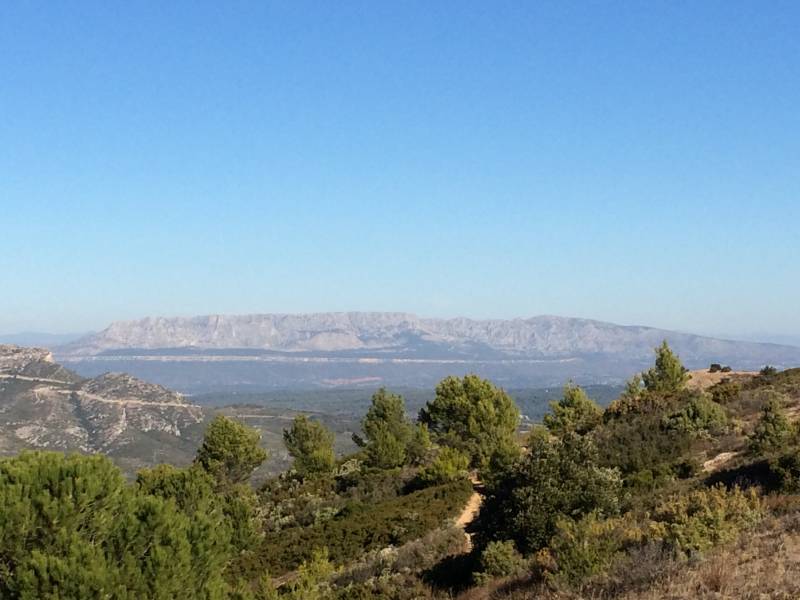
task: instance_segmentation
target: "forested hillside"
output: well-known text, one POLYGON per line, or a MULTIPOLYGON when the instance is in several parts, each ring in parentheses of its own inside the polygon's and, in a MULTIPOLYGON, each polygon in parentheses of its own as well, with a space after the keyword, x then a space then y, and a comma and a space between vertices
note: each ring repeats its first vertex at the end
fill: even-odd
POLYGON ((211 421, 192 464, 185 468, 163 465, 140 471, 132 483, 105 457, 28 451, 0 461, 0 598, 196 598, 248 600, 498 598, 689 598, 796 597, 800 591, 793 554, 800 546, 800 427, 800 369, 779 372, 767 366, 758 374, 691 376, 665 343, 657 349, 653 367, 630 380, 622 394, 605 409, 572 383, 535 428, 521 434, 519 409, 506 391, 475 375, 445 378, 415 418, 409 418, 403 397, 384 389, 376 392, 353 441, 356 452, 336 455, 333 433, 318 419, 299 414, 283 430, 283 444, 293 463, 288 471, 254 486, 252 475, 267 457, 256 431, 223 414, 211 421))

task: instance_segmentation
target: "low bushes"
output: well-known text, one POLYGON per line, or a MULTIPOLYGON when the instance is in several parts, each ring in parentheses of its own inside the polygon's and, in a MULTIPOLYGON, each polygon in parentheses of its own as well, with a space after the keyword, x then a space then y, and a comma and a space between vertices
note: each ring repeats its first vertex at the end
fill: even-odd
POLYGON ((481 553, 479 566, 480 571, 473 575, 477 584, 484 584, 496 578, 519 575, 525 570, 526 561, 517 550, 513 541, 491 541, 481 553))
POLYGON ((466 477, 469 465, 469 457, 465 454, 455 449, 447 447, 443 447, 439 451, 437 456, 432 463, 423 469, 419 475, 419 481, 421 485, 438 485, 451 482, 466 477))
POLYGON ((573 585, 593 576, 606 571, 616 559, 622 555, 624 549, 634 543, 642 541, 644 532, 635 523, 622 518, 602 519, 593 511, 579 520, 563 519, 558 522, 556 533, 550 542, 549 549, 554 562, 555 570, 548 574, 548 578, 561 585, 573 585))
POLYGON ((697 490, 687 494, 675 496, 660 505, 653 516, 650 537, 661 540, 676 551, 689 555, 705 551, 716 545, 734 540, 742 530, 752 527, 763 517, 764 511, 762 501, 754 489, 744 491, 736 487, 729 491, 723 485, 707 489, 697 490))
POLYGON ((461 528, 453 526, 435 530, 418 539, 408 542, 402 546, 378 549, 366 554, 335 577, 334 585, 338 590, 349 589, 374 590, 381 587, 380 581, 384 581, 412 573, 420 573, 433 566, 445 557, 466 551, 466 538, 461 528))
POLYGON ((339 564, 352 560, 367 551, 392 545, 399 545, 422 536, 442 525, 445 520, 456 515, 463 507, 472 493, 472 487, 469 481, 462 480, 424 489, 374 504, 350 502, 333 518, 313 526, 288 528, 280 532, 268 534, 252 567, 273 574, 281 574, 293 569, 309 558, 314 549, 328 547, 332 562, 339 564))

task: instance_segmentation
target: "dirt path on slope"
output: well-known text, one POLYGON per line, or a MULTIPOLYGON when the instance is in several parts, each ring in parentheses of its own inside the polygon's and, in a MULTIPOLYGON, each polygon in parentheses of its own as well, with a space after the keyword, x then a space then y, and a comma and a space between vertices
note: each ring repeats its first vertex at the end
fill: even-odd
POLYGON ((482 495, 475 490, 468 501, 462 512, 459 516, 455 524, 463 529, 473 522, 479 511, 482 504, 482 495))
POLYGON ((467 531, 468 528, 476 518, 480 510, 483 501, 482 488, 482 484, 474 474, 469 478, 473 485, 474 490, 467 503, 456 521, 456 525, 464 530, 465 535, 467 539, 467 552, 471 551, 473 546, 472 539, 473 534, 467 531))
MULTIPOLYGON (((458 517, 455 524, 464 531, 467 544, 465 553, 469 552, 473 549, 472 534, 466 530, 477 516, 483 501, 483 497, 481 492, 483 488, 482 484, 475 475, 471 475, 470 480, 473 485, 473 493, 468 500, 464 508, 458 517)), ((298 574, 297 569, 272 579, 274 587, 279 588, 297 578, 298 574)))

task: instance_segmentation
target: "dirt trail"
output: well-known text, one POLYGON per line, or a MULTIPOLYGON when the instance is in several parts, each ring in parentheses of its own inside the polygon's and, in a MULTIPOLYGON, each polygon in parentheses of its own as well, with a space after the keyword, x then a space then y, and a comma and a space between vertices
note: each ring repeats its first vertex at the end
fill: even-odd
POLYGON ((52 383, 57 384, 66 385, 70 385, 70 382, 47 378, 34 377, 12 374, 0 374, 0 379, 8 379, 32 382, 52 383))
MULTIPOLYGON (((475 475, 471 475, 470 480, 473 485, 474 491, 464 508, 456 520, 456 526, 464 530, 467 543, 465 553, 469 552, 473 549, 472 534, 467 531, 468 526, 472 523, 477 516, 483 501, 483 497, 479 490, 482 490, 482 484, 475 475)), ((299 572, 295 570, 274 578, 272 581, 274 586, 278 588, 296 579, 299 572)))
MULTIPOLYGON (((172 402, 150 401, 141 400, 133 398, 113 399, 107 398, 86 392, 77 391, 78 396, 84 399, 102 403, 129 406, 162 407, 171 407, 189 409, 197 409, 202 408, 198 405, 190 404, 182 402, 172 402)), ((74 392, 68 390, 51 390, 61 394, 70 394, 74 392)))
POLYGON ((479 512, 482 502, 482 497, 478 492, 474 492, 468 502, 461 514, 456 521, 456 525, 460 527, 465 528, 472 522, 479 512))
POLYGON ((719 470, 727 463, 740 454, 739 452, 723 452, 708 460, 703 463, 703 471, 707 473, 712 473, 719 470))
POLYGON ((476 518, 480 510, 484 498, 480 492, 483 486, 474 474, 469 478, 473 485, 474 491, 461 513, 456 521, 456 525, 464 530, 467 541, 467 551, 472 551, 472 533, 467 531, 468 527, 476 518))

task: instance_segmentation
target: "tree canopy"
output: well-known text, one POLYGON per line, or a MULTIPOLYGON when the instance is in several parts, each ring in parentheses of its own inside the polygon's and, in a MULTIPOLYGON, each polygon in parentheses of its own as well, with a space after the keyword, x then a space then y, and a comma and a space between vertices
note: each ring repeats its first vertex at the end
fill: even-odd
POLYGON ((780 398, 772 396, 767 399, 762 408, 759 420, 749 438, 748 451, 754 456, 769 456, 785 449, 792 434, 792 428, 782 408, 780 398))
POLYGON ((15 458, 0 461, 0 595, 4 598, 56 599, 69 598, 141 598, 214 599, 227 597, 222 573, 228 550, 226 531, 207 521, 199 523, 181 510, 174 500, 147 493, 125 483, 119 470, 106 457, 73 455, 44 452, 26 452, 15 458))
POLYGON ((289 453, 294 459, 294 469, 302 476, 310 476, 332 472, 335 465, 334 436, 323 424, 310 419, 305 415, 298 415, 294 420, 291 428, 283 432, 284 443, 289 453))
POLYGON ((647 391, 661 393, 676 393, 682 390, 689 378, 687 371, 676 354, 674 354, 665 339, 660 346, 655 349, 656 357, 655 366, 642 374, 642 380, 647 391))
POLYGON ((561 438, 546 438, 540 435, 530 437, 530 451, 504 473, 493 478, 479 516, 479 537, 484 544, 492 541, 513 540, 522 553, 532 553, 546 545, 555 532, 558 519, 576 518, 594 511, 601 515, 612 515, 618 512, 622 480, 617 470, 600 467, 595 445, 588 437, 569 432, 561 438))
POLYGON ((202 444, 194 461, 221 484, 237 484, 249 478, 252 473, 267 457, 266 451, 259 446, 260 435, 257 431, 223 415, 217 415, 208 427, 202 444))
POLYGON ((468 375, 462 378, 448 377, 437 385, 435 398, 422 409, 419 416, 420 422, 428 426, 435 442, 463 451, 469 458, 471 466, 477 468, 485 468, 500 455, 515 455, 519 450, 513 439, 519 423, 519 410, 507 393, 490 382, 475 375, 468 375))
POLYGON ((583 389, 573 384, 568 384, 564 389, 563 397, 558 401, 550 404, 551 413, 544 416, 544 425, 555 435, 563 435, 569 432, 573 432, 582 435, 587 433, 596 427, 602 420, 602 409, 588 397, 583 389))
POLYGON ((414 426, 406 416, 404 400, 402 396, 390 393, 385 388, 381 388, 372 396, 370 408, 362 421, 362 427, 366 440, 362 440, 354 435, 355 442, 366 448, 366 453, 369 465, 380 468, 391 468, 404 465, 408 458, 408 447, 414 437, 414 426))

